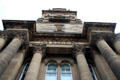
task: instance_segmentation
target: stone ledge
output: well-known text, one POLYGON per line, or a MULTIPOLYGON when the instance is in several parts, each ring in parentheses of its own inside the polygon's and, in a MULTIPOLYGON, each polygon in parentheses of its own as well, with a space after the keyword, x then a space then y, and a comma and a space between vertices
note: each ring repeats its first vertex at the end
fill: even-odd
POLYGON ((106 31, 105 33, 105 31, 103 32, 99 31, 101 32, 97 31, 98 32, 94 31, 96 32, 91 32, 91 34, 89 38, 89 42, 91 45, 95 45, 97 40, 101 39, 105 39, 107 41, 111 41, 112 37, 113 39, 114 33, 106 31))
POLYGON ((116 24, 117 23, 113 23, 101 22, 84 22, 83 33, 84 36, 87 36, 87 32, 88 33, 90 28, 93 29, 95 28, 99 30, 101 29, 105 30, 103 29, 108 30, 109 30, 113 32, 114 32, 116 24))
POLYGON ((11 39, 15 37, 21 37, 19 38, 23 39, 23 43, 26 44, 29 42, 29 37, 28 30, 27 29, 23 29, 19 30, 20 29, 16 30, 18 29, 12 29, 10 30, 0 31, 0 36, 4 36, 3 35, 7 36, 8 39, 11 39))

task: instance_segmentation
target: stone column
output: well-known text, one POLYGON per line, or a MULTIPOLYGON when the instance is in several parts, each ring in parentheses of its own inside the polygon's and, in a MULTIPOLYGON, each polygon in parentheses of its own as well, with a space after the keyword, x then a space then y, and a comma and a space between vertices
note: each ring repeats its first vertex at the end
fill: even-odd
POLYGON ((116 40, 116 42, 115 40, 113 44, 116 51, 116 52, 120 54, 120 40, 116 40))
POLYGON ((118 55, 112 50, 106 42, 105 40, 101 39, 102 40, 98 40, 96 44, 97 44, 97 46, 99 49, 101 53, 104 57, 111 68, 114 73, 119 80, 120 78, 120 59, 118 55))
POLYGON ((120 54, 120 32, 117 36, 116 34, 115 40, 113 41, 113 45, 116 51, 116 52, 120 54))
POLYGON ((117 80, 116 76, 114 74, 109 66, 103 56, 98 53, 97 51, 93 50, 93 59, 96 67, 102 80, 117 80))
POLYGON ((2 49, 6 42, 6 39, 2 37, 0 37, 0 51, 2 49))
POLYGON ((18 38, 14 38, 10 43, 0 54, 0 75, 1 75, 8 65, 10 61, 16 53, 21 45, 22 44, 22 40, 18 38))
POLYGON ((79 70, 80 76, 80 80, 93 80, 93 78, 89 69, 85 56, 83 50, 84 46, 76 46, 75 49, 76 54, 75 52, 76 56, 76 58, 79 70))
POLYGON ((37 46, 37 49, 33 55, 33 58, 32 59, 29 67, 24 80, 38 80, 38 76, 40 67, 41 61, 43 54, 43 48, 41 46, 37 46), (38 48, 39 48, 39 49, 38 50, 38 48))
POLYGON ((25 50, 21 50, 23 51, 19 51, 13 58, 9 64, 7 68, 0 78, 0 80, 15 80, 19 70, 23 62, 25 54, 25 50))

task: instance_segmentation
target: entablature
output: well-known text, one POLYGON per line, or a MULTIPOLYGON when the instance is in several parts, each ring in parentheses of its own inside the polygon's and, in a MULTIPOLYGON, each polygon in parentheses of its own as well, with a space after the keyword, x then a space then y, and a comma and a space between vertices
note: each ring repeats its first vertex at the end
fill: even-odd
POLYGON ((81 42, 77 43, 76 41, 76 43, 68 42, 63 42, 65 43, 59 42, 48 42, 44 43, 46 42, 36 41, 31 41, 29 44, 30 47, 35 47, 31 45, 46 45, 46 53, 51 54, 72 54, 73 52, 74 46, 77 45, 84 45, 88 46, 90 45, 86 42, 81 42))
POLYGON ((34 30, 36 23, 36 21, 30 20, 2 20, 3 24, 4 30, 9 29, 27 29, 32 31, 33 30, 34 30))

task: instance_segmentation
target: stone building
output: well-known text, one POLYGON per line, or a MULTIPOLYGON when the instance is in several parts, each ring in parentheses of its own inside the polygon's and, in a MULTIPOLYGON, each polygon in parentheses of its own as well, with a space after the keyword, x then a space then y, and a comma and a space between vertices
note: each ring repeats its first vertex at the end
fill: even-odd
POLYGON ((83 22, 79 19, 77 19, 77 13, 76 11, 72 11, 61 8, 54 8, 51 10, 43 10, 42 13, 42 17, 37 19, 37 21, 23 20, 3 20, 4 31, 0 31, 0 80, 120 80, 120 34, 115 34, 114 32, 116 24, 114 23, 92 22, 83 22))

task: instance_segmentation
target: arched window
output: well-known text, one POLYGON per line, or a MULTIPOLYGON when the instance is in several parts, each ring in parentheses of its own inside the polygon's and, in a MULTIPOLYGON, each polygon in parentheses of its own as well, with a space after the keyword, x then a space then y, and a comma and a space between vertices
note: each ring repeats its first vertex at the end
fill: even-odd
POLYGON ((57 80, 57 66, 55 62, 51 62, 47 64, 46 73, 46 75, 45 80, 57 80))
POLYGON ((61 80, 74 80, 72 78, 72 74, 71 67, 69 63, 62 63, 61 66, 61 80))

